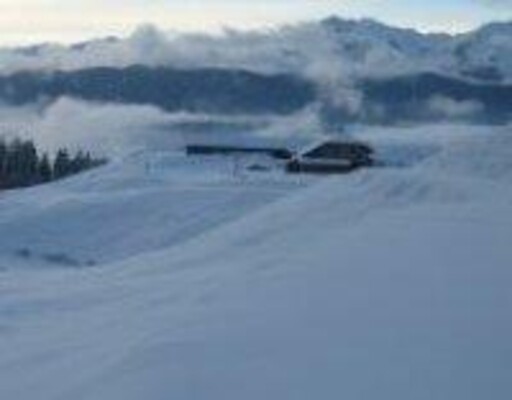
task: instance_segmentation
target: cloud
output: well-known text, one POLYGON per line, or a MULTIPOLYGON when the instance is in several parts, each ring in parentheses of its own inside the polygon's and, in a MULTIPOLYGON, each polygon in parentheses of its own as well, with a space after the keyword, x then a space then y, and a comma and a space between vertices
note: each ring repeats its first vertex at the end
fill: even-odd
POLYGON ((150 106, 120 105, 92 103, 66 98, 62 98, 51 105, 36 105, 29 107, 0 107, 0 137, 33 139, 41 150, 54 154, 57 149, 64 147, 74 152, 80 150, 89 151, 98 156, 105 156, 116 159, 141 150, 154 149, 160 151, 164 149, 171 150, 181 148, 185 142, 203 137, 211 137, 219 134, 223 137, 235 132, 237 136, 249 139, 268 138, 286 139, 291 137, 304 138, 320 135, 322 130, 316 107, 312 107, 291 116, 284 117, 238 116, 224 116, 181 112, 169 114, 150 106), (245 136, 239 134, 241 129, 245 136))
POLYGON ((65 147, 73 151, 80 149, 90 151, 98 155, 113 157, 131 152, 140 147, 145 147, 152 138, 157 133, 156 126, 168 121, 169 117, 164 113, 152 107, 132 106, 104 105, 87 103, 66 98, 62 98, 47 108, 34 107, 20 108, 3 108, 0 112, 0 136, 9 137, 19 136, 32 139, 45 151, 53 153, 59 148, 65 147))
POLYGON ((427 107, 430 112, 437 116, 442 116, 451 119, 465 118, 469 117, 476 116, 484 111, 484 107, 482 103, 474 100, 469 100, 459 101, 448 97, 440 96, 433 96, 428 102, 427 107))
POLYGON ((347 75, 356 71, 378 71, 409 67, 407 61, 387 51, 378 51, 379 47, 386 46, 384 38, 373 44, 370 39, 359 37, 357 33, 348 39, 357 42, 361 46, 370 48, 365 59, 356 60, 343 50, 341 40, 345 39, 330 34, 317 23, 302 23, 265 31, 241 31, 226 29, 220 34, 170 34, 150 25, 143 25, 138 28, 126 39, 94 40, 72 48, 54 44, 19 50, 0 49, 0 70, 7 72, 22 69, 61 69, 65 70, 98 66, 122 67, 135 64, 156 65, 171 65, 177 67, 215 67, 238 68, 265 73, 288 72, 299 72, 314 78, 331 79, 338 79, 340 75, 347 75))
POLYGON ((308 139, 322 137, 324 133, 323 127, 318 110, 317 105, 312 105, 290 116, 277 117, 268 123, 266 127, 256 132, 257 136, 278 139, 308 139))

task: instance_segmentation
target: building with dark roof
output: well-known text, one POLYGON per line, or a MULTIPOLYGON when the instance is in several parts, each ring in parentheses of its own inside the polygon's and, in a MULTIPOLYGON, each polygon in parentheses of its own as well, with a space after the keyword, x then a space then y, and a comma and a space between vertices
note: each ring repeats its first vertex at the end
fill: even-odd
POLYGON ((372 148, 366 143, 355 141, 347 141, 327 140, 315 144, 298 153, 287 163, 286 168, 288 172, 295 173, 346 173, 362 167, 368 167, 374 164, 373 156, 374 152, 372 148))

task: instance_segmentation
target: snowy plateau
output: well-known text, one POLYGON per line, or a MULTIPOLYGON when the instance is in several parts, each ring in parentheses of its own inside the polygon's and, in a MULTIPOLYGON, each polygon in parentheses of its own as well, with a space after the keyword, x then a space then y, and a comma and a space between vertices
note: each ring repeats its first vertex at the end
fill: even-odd
MULTIPOLYGON (((222 156, 188 156, 169 142, 169 129, 201 118, 200 129, 211 128, 209 117, 186 114, 172 115, 145 105, 88 105, 64 97, 42 113, 24 104, 0 110, 1 127, 26 127, 49 151, 62 143, 106 151, 111 160, 107 165, 50 184, 0 192, 0 400, 508 400, 512 398, 512 125, 445 121, 383 125, 353 124, 345 134, 373 145, 379 164, 346 175, 320 176, 286 174, 281 166, 258 157, 241 160, 222 156), (265 168, 243 168, 257 164, 265 168)), ((235 122, 267 140, 320 129, 311 110, 298 114, 271 116, 216 116, 216 130, 235 122)), ((510 60, 510 25, 498 25, 471 36, 466 63, 481 65, 478 57, 495 59, 506 83, 512 75, 510 60), (496 52, 477 41, 493 28, 496 52)), ((9 53, 8 70, 38 58, 41 63, 57 59, 45 52, 61 54, 63 62, 92 63, 86 51, 44 47, 9 53)), ((404 37, 414 55, 423 53, 415 47, 428 39, 429 57, 467 38, 421 37, 409 31, 404 37)), ((108 41, 82 45, 101 57, 106 48, 126 49, 124 42, 108 41)), ((232 36, 243 48, 249 39, 267 42, 268 37, 232 36)), ((383 28, 365 21, 352 35, 383 28)), ((436 58, 436 69, 453 68, 452 60, 436 58)), ((290 39, 312 27, 307 27, 281 33, 290 39)), ((376 50, 390 48, 372 44, 370 53, 379 60, 376 50)), ((339 21, 326 21, 342 30, 351 28, 339 21)), ((403 68, 411 60, 395 59, 403 68)), ((205 48, 223 44, 207 41, 205 48)), ((431 65, 431 57, 420 65, 431 65)))

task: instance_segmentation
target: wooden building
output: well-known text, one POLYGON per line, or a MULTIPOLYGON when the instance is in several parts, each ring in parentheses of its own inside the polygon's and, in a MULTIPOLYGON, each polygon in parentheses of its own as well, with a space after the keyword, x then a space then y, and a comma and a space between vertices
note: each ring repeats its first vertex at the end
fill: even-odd
POLYGON ((346 173, 362 167, 368 167, 374 164, 373 156, 374 152, 372 148, 366 143, 355 141, 347 141, 327 140, 315 144, 296 154, 286 165, 287 171, 293 173, 317 173, 321 174, 338 173, 346 173))

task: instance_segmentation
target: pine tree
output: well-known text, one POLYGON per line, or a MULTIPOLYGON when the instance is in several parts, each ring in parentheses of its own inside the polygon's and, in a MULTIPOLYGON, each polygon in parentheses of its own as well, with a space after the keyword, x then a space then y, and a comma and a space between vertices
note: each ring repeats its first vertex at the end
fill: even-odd
POLYGON ((55 158, 54 162, 53 171, 55 179, 59 179, 68 176, 71 172, 71 163, 68 151, 65 149, 59 149, 55 158))
POLYGON ((22 143, 21 153, 22 152, 20 159, 21 159, 21 168, 20 175, 22 182, 22 186, 27 186, 38 182, 38 169, 39 159, 35 145, 32 141, 26 141, 22 143))
POLYGON ((71 169, 73 173, 78 173, 88 168, 87 162, 85 154, 81 151, 78 151, 76 155, 74 157, 71 162, 71 169))
POLYGON ((7 185, 7 177, 5 168, 6 164, 7 156, 7 145, 4 139, 0 137, 0 189, 6 187, 7 185))
POLYGON ((53 175, 52 166, 47 153, 44 153, 40 159, 39 161, 38 168, 38 173, 39 181, 45 183, 45 182, 49 182, 53 179, 53 175))
POLYGON ((5 165, 6 183, 7 187, 13 187, 22 186, 23 181, 22 176, 22 169, 23 161, 22 157, 23 151, 23 143, 20 139, 16 138, 8 144, 5 165))

